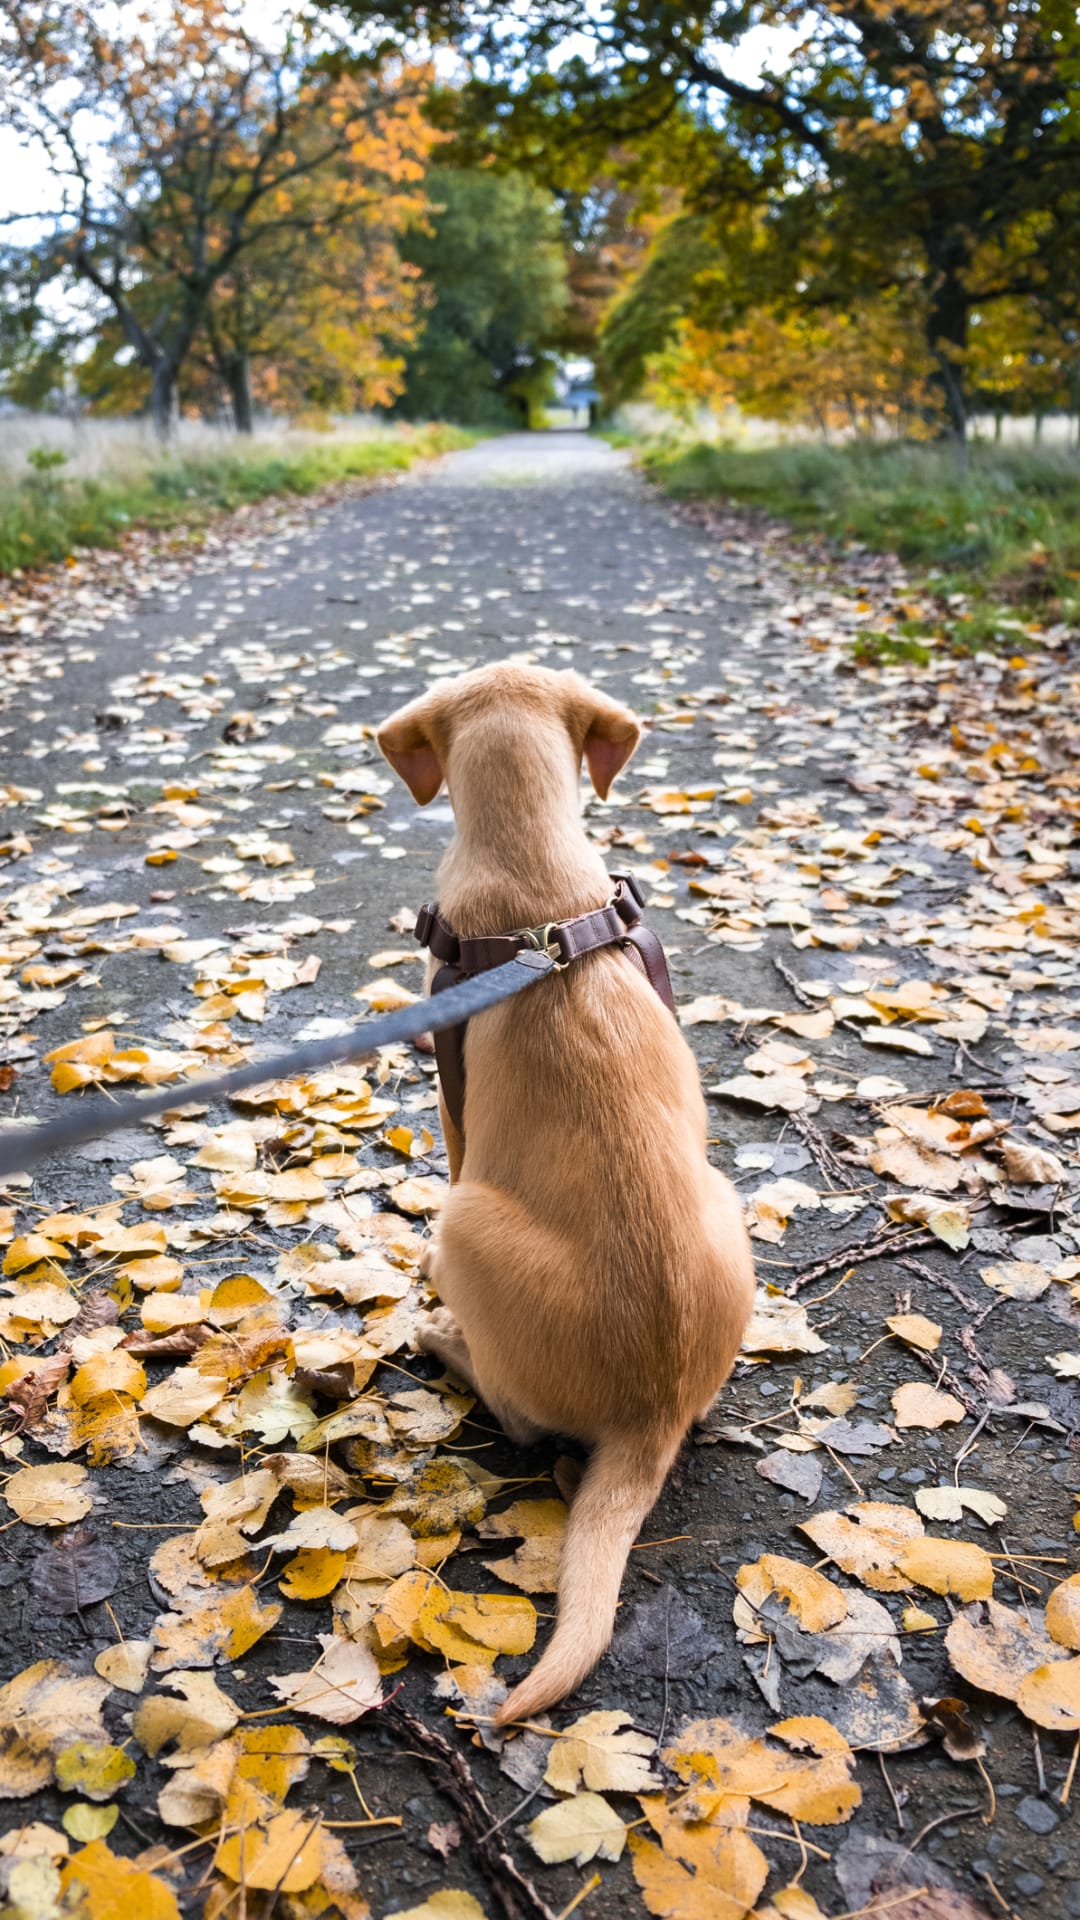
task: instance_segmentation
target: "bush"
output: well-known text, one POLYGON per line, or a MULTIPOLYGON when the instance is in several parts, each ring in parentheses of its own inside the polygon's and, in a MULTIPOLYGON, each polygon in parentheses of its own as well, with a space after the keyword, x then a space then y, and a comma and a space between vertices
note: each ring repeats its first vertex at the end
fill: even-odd
MULTIPOLYGON (((953 448, 893 443, 746 448, 667 442, 644 450, 643 466, 676 498, 727 497, 748 503, 842 543, 892 551, 922 571, 933 586, 1046 618, 1080 619, 1080 463, 1066 454, 974 444, 965 473, 960 470, 953 448)), ((975 621, 980 640, 987 638, 987 621, 975 621)))

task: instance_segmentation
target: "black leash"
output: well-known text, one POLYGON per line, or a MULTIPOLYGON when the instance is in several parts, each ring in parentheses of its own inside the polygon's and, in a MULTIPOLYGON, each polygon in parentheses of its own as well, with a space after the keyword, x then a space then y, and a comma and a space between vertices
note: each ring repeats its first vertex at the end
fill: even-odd
POLYGON ((190 1103, 216 1100, 277 1079, 290 1078, 347 1061, 363 1059, 381 1047, 411 1041, 423 1034, 461 1023, 525 989, 553 971, 553 959, 541 951, 524 950, 501 966, 467 978, 435 999, 425 998, 407 1007, 367 1022, 342 1034, 295 1048, 217 1075, 181 1082, 117 1102, 104 1098, 82 1100, 76 1113, 46 1124, 0 1130, 0 1183, 15 1173, 26 1172, 50 1156, 190 1103))

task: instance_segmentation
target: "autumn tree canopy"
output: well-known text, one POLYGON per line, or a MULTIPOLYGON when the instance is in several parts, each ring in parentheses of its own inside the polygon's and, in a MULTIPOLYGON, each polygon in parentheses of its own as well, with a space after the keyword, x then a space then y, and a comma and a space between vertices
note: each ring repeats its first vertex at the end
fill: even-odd
POLYGON ((346 59, 346 44, 302 9, 287 10, 261 35, 225 0, 171 0, 108 32, 91 9, 41 0, 2 0, 0 62, 5 118, 46 150, 57 194, 46 239, 35 248, 55 272, 91 292, 149 381, 155 422, 167 433, 180 372, 195 354, 214 364, 232 394, 238 425, 250 425, 251 363, 261 359, 281 377, 368 405, 390 399, 400 370, 397 351, 414 333, 419 311, 415 274, 393 246, 396 236, 426 215, 423 173, 436 136, 422 110, 430 76, 397 61, 390 69, 346 59))
MULTIPOLYGON (((706 220, 716 243, 755 206, 767 220, 779 293, 802 309, 851 310, 863 301, 916 297, 940 400, 954 433, 964 432, 971 316, 1002 300, 1039 297, 1057 277, 1063 235, 1071 231, 1079 137, 1080 33, 1074 8, 1061 0, 914 0, 902 7, 835 0, 807 9, 803 0, 751 0, 735 7, 713 0, 670 6, 666 0, 529 0, 511 11, 478 0, 435 0, 423 7, 387 0, 378 17, 401 33, 425 29, 454 42, 469 61, 471 123, 497 151, 576 181, 587 168, 602 169, 614 148, 632 152, 673 141, 686 210, 706 220), (757 79, 745 79, 747 45, 773 49, 757 79)), ((354 12, 369 19, 375 9, 357 3, 354 12)))

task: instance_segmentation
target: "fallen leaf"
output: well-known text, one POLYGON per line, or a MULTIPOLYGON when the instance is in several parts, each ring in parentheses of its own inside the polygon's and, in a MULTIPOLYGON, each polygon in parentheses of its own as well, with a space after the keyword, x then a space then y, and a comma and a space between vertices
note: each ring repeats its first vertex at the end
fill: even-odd
POLYGON ((337 1725, 348 1725, 382 1703, 383 1697, 378 1666, 369 1648, 361 1643, 330 1634, 321 1634, 317 1637, 323 1650, 314 1667, 307 1671, 270 1676, 270 1683, 278 1699, 285 1704, 337 1725))
POLYGON ((1080 1728, 1080 1656, 1037 1667, 1023 1677, 1016 1694, 1016 1701, 1021 1711, 1038 1725, 1059 1732, 1072 1732, 1080 1728))
POLYGON ((167 1745, 175 1746, 174 1759, 211 1745, 230 1733, 240 1718, 240 1711, 208 1673, 175 1671, 164 1677, 163 1684, 182 1697, 178 1700, 155 1694, 142 1701, 132 1717, 132 1731, 141 1746, 152 1757, 156 1757, 167 1745))
POLYGON ((464 1890, 446 1889, 434 1893, 420 1904, 406 1909, 398 1909, 386 1915, 386 1920, 486 1920, 484 1910, 473 1895, 464 1890))
POLYGON ((904 1580, 938 1593, 952 1595, 965 1602, 990 1598, 994 1579, 993 1563, 982 1547, 964 1541, 942 1540, 926 1536, 906 1542, 897 1558, 896 1569, 904 1580))
POLYGON ((908 1382, 896 1389, 890 1397, 898 1428, 936 1429, 944 1425, 961 1421, 966 1418, 966 1411, 962 1403, 953 1395, 921 1382, 908 1382))
POLYGON ((973 1512, 988 1526, 1000 1522, 1007 1515, 1007 1506, 1005 1502, 988 1491, 949 1484, 935 1487, 917 1488, 914 1503, 926 1518, 939 1522, 955 1523, 962 1520, 965 1510, 973 1512))
POLYGON ((49 1784, 54 1775, 54 1756, 77 1739, 104 1746, 109 1742, 101 1717, 101 1706, 109 1692, 108 1684, 97 1676, 77 1674, 61 1660, 47 1659, 36 1662, 0 1688, 0 1799, 22 1797, 49 1784))
POLYGON ((595 1711, 573 1721, 553 1743, 544 1777, 547 1784, 560 1793, 574 1794, 583 1786, 592 1791, 644 1792, 657 1785, 648 1760, 655 1751, 655 1741, 651 1736, 631 1729, 631 1715, 621 1711, 595 1711))
POLYGON ((891 1332, 903 1340, 907 1345, 928 1353, 936 1350, 942 1337, 942 1327, 920 1314, 898 1314, 887 1317, 886 1324, 891 1332))
POLYGON ((31 1566, 30 1590, 46 1615, 65 1616, 109 1598, 115 1590, 120 1577, 120 1558, 112 1547, 99 1540, 93 1527, 73 1529, 42 1549, 31 1566))
POLYGON ((76 1911, 85 1911, 89 1920, 124 1920, 125 1916, 138 1914, 139 1920, 180 1920, 180 1911, 175 1897, 164 1881, 125 1858, 113 1854, 101 1839, 96 1839, 63 1863, 60 1872, 62 1893, 76 1911))
POLYGON ((758 1561, 740 1567, 736 1576, 736 1585, 743 1600, 743 1614, 736 1601, 736 1624, 753 1624, 753 1610, 759 1607, 769 1594, 776 1593, 787 1602, 790 1611, 807 1633, 819 1632, 844 1620, 848 1610, 846 1597, 836 1585, 814 1569, 780 1555, 764 1554, 758 1561))
POLYGON ((918 1515, 898 1504, 874 1502, 852 1504, 843 1512, 826 1512, 797 1523, 800 1531, 807 1535, 821 1551, 845 1572, 877 1591, 900 1592, 907 1583, 897 1569, 897 1562, 905 1546, 925 1532, 918 1515))
POLYGON ((552 1864, 572 1860, 580 1868, 596 1857, 614 1862, 620 1858, 626 1841, 627 1829, 617 1813, 602 1796, 591 1792, 581 1792, 544 1810, 528 1824, 527 1832, 533 1849, 545 1863, 552 1864))
POLYGON ((35 1526, 58 1526, 70 1524, 84 1517, 92 1510, 93 1500, 85 1467, 68 1461, 18 1469, 4 1484, 3 1495, 7 1504, 27 1524, 35 1526))

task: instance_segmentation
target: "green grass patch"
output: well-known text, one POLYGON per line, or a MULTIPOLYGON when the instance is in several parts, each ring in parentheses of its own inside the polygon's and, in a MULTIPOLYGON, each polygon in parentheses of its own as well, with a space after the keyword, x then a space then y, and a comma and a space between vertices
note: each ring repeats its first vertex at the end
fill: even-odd
MULTIPOLYGON (((809 532, 820 532, 844 547, 856 544, 895 553, 911 567, 918 581, 942 596, 963 594, 969 604, 943 620, 949 639, 966 646, 1018 643, 1015 621, 1080 622, 1080 459, 1068 454, 974 445, 964 474, 951 448, 893 444, 828 447, 733 448, 702 443, 657 443, 642 450, 642 466, 675 498, 725 497, 759 507, 809 532)), ((868 647, 888 641, 889 651, 878 658, 918 658, 897 650, 905 640, 918 644, 919 634, 909 622, 900 632, 867 637, 868 647)), ((942 621, 921 630, 929 637, 942 632, 942 621)))
POLYGON ((216 513, 276 495, 306 495, 337 482, 405 470, 417 460, 471 444, 475 436, 454 427, 437 425, 389 430, 385 434, 355 439, 306 441, 224 442, 220 449, 162 455, 117 478, 76 478, 63 475, 63 457, 33 448, 26 473, 0 472, 0 574, 67 559, 76 548, 115 547, 128 529, 135 526, 162 529, 199 526, 216 513))

